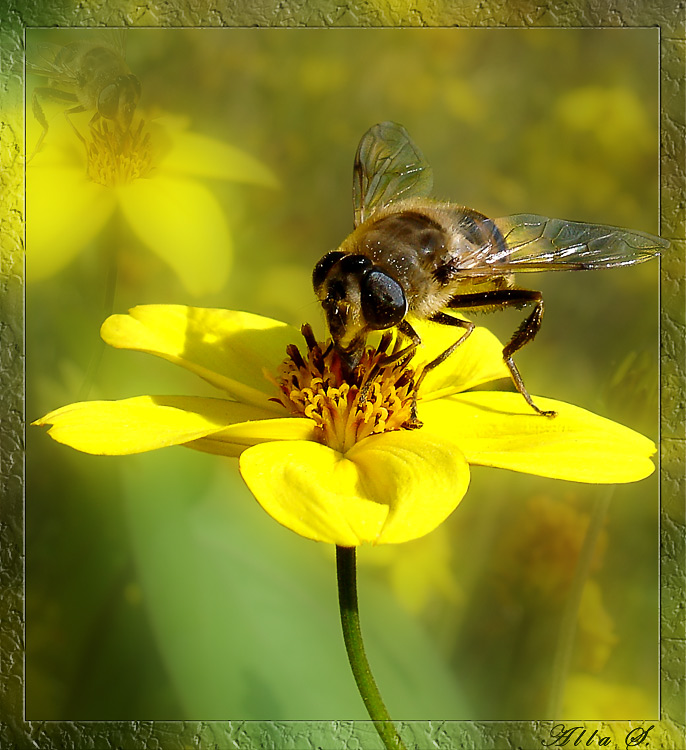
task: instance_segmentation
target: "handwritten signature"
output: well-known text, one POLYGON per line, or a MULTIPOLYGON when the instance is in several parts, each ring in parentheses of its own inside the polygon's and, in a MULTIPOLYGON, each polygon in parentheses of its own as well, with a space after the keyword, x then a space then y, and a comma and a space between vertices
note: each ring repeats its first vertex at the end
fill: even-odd
MULTIPOLYGON (((594 745, 605 747, 611 745, 612 739, 608 736, 604 736, 595 730, 586 737, 587 731, 583 726, 568 727, 561 723, 553 726, 551 730, 551 736, 549 741, 542 740, 543 745, 549 747, 553 746, 563 747, 568 745, 572 747, 581 745, 587 747, 594 745)), ((628 732, 624 740, 626 748, 638 747, 646 741, 650 732, 654 728, 652 724, 649 728, 638 727, 628 732)))

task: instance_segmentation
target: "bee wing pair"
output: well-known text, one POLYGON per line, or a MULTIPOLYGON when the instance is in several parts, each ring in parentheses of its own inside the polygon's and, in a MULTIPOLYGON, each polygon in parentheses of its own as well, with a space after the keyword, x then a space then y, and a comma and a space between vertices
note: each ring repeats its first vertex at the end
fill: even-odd
MULTIPOLYGON (((670 242, 656 236, 615 227, 553 219, 531 214, 520 214, 491 220, 505 240, 504 244, 487 243, 470 255, 468 267, 460 268, 462 276, 498 273, 503 275, 516 272, 559 270, 587 270, 636 264, 650 259, 668 246, 670 242)), ((354 222, 357 227, 372 215, 376 209, 402 199, 429 196, 433 181, 431 168, 403 126, 392 122, 382 122, 370 128, 361 140, 355 157, 353 187, 354 222)))

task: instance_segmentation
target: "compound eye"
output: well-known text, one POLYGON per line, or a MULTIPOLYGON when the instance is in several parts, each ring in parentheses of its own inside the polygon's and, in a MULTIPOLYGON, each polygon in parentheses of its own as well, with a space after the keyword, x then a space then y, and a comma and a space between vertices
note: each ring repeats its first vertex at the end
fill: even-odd
POLYGON ((327 277, 331 269, 345 254, 339 251, 331 251, 318 261, 313 271, 312 279, 315 292, 319 289, 327 277))
POLYGON ((118 113, 119 101, 119 89, 118 84, 112 83, 102 89, 98 97, 97 108, 99 114, 106 119, 115 119, 118 113))
POLYGON ((407 302, 403 289, 397 281, 385 273, 377 269, 373 269, 364 276, 361 286, 361 304, 364 317, 369 327, 376 330, 381 330, 398 325, 403 319, 407 311, 407 302))

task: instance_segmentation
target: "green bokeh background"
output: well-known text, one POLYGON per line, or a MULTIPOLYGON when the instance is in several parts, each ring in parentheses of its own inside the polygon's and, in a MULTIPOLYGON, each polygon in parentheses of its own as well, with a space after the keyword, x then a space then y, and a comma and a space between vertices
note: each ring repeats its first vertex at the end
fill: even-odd
MULTIPOLYGON (((50 279, 27 286, 27 419, 79 398, 103 316, 105 247, 119 251, 115 313, 142 302, 181 303, 242 309, 299 323, 321 319, 310 288, 311 267, 351 230, 351 163, 359 136, 375 121, 402 121, 435 168, 435 194, 495 216, 529 212, 658 232, 658 148, 657 33, 653 30, 200 30, 132 30, 126 35, 127 61, 143 84, 142 106, 187 117, 193 129, 240 147, 270 166, 282 184, 281 190, 212 183, 233 229, 236 250, 233 275, 219 294, 192 299, 182 284, 116 220, 71 265, 50 279)), ((29 719, 365 719, 365 710, 354 689, 340 638, 331 550, 292 535, 263 514, 240 481, 235 461, 174 449, 132 458, 112 459, 78 455, 31 428, 27 436, 27 603, 26 712, 29 719)), ((467 498, 435 540, 447 552, 439 559, 425 553, 432 538, 388 550, 363 551, 360 569, 363 626, 384 696, 395 719, 648 718, 657 718, 657 478, 614 490, 604 525, 603 550, 591 573, 603 603, 587 615, 594 627, 576 637, 569 676, 591 681, 584 700, 571 697, 549 709, 561 620, 584 528, 605 490, 477 469, 467 498)), ((539 339, 518 357, 530 392, 576 402, 657 438, 658 268, 656 264, 593 274, 538 275, 525 279, 549 301, 539 339)), ((108 350, 103 352, 89 396, 115 398, 144 393, 210 392, 187 374, 143 355, 108 350)), ((27 35, 28 50, 107 38, 102 31, 34 30, 27 35)), ((514 312, 479 319, 506 339, 522 315, 514 312)))
MULTIPOLYGON (((145 555, 139 553, 133 565, 134 536, 116 486, 124 486, 125 478, 120 467, 115 469, 111 459, 100 460, 79 456, 64 449, 60 458, 46 462, 51 467, 49 490, 39 457, 37 475, 32 463, 33 494, 41 494, 40 481, 46 481, 45 519, 36 508, 31 516, 24 513, 23 35, 40 26, 279 27, 280 33, 288 34, 293 27, 315 27, 318 32, 328 33, 327 27, 442 26, 458 35, 474 32, 499 38, 515 31, 523 39, 515 55, 502 56, 500 70, 493 82, 478 92, 491 114, 497 105, 493 92, 508 94, 513 101, 550 98, 530 111, 528 127, 539 136, 547 134, 541 145, 553 139, 555 158, 537 160, 538 182, 547 181, 548 187, 539 190, 536 203, 530 203, 532 172, 523 171, 510 175, 501 163, 490 173, 498 176, 493 185, 511 175, 522 184, 526 201, 503 210, 545 211, 544 202, 561 179, 559 170, 554 180, 549 176, 558 165, 571 166, 570 174, 575 173, 576 157, 560 162, 565 143, 578 143, 577 157, 595 140, 578 133, 575 140, 551 117, 550 103, 560 94, 547 76, 557 77, 560 67, 583 70, 589 78, 606 75, 605 66, 587 67, 585 56, 602 52, 588 48, 597 44, 604 46, 607 38, 588 47, 581 59, 571 55, 561 40, 569 32, 574 36, 584 29, 605 27, 607 33, 635 35, 637 27, 644 27, 640 33, 659 33, 659 71, 657 49, 648 67, 660 87, 660 169, 661 233, 672 241, 672 250, 661 259, 660 287, 661 356, 660 365, 661 440, 660 511, 660 721, 654 725, 648 738, 649 746, 684 750, 685 628, 683 616, 685 571, 684 570, 684 285, 686 280, 685 247, 686 225, 682 198, 686 189, 683 132, 686 114, 683 106, 685 9, 672 0, 657 0, 650 3, 630 3, 625 1, 586 3, 583 0, 549 1, 518 0, 506 4, 490 0, 454 3, 452 0, 317 0, 311 3, 280 2, 276 0, 257 0, 249 3, 240 0, 146 0, 143 4, 132 0, 86 0, 72 4, 71 0, 61 0, 59 3, 9 1, 0 4, 1 166, 0 172, 3 200, 0 202, 0 244, 2 248, 2 269, 0 274, 0 415, 2 416, 2 431, 0 432, 0 503, 3 505, 0 544, 2 545, 0 604, 2 621, 2 659, 0 660, 0 747, 74 748, 348 748, 381 747, 373 726, 363 721, 340 720, 345 708, 340 701, 331 721, 282 721, 271 717, 255 722, 230 720, 231 708, 222 706, 222 722, 201 721, 196 717, 186 721, 135 721, 129 717, 144 714, 151 719, 181 709, 177 688, 166 690, 161 685, 172 686, 168 665, 160 658, 159 633, 152 630, 149 593, 143 603, 141 572, 145 555), (127 719, 91 723, 71 717, 68 721, 30 720, 29 710, 41 706, 85 705, 82 697, 91 693, 108 695, 108 716, 118 711, 127 719), (560 27, 556 42, 528 74, 515 75, 524 47, 533 44, 542 27, 560 27), (102 646, 105 634, 118 634, 119 648, 110 649, 108 658, 103 655, 109 650, 102 646), (79 665, 85 665, 99 678, 81 681, 70 676, 78 673, 79 665), (71 608, 84 613, 89 596, 91 601, 91 617, 72 616, 71 608), (32 571, 33 592, 25 591, 25 573, 32 571), (146 710, 132 708, 140 695, 145 695, 146 710), (157 696, 157 708, 151 708, 153 686, 157 696), (51 582, 46 574, 54 563, 55 571, 51 582), (47 635, 41 649, 40 626, 47 635), (72 692, 82 696, 72 700, 68 688, 76 686, 72 692), (65 539, 78 540, 73 550, 65 539), (33 564, 29 561, 38 551, 42 553, 33 564), (89 639, 97 646, 84 648, 89 639), (32 610, 31 599, 41 607, 32 610), (102 663, 109 660, 110 668, 102 668, 102 663), (518 88, 506 83, 518 80, 518 88), (29 681, 33 683, 33 695, 30 695, 29 681), (28 641, 32 655, 25 650, 28 641), (543 86, 540 97, 535 94, 543 86)), ((475 481, 455 520, 471 506, 479 527, 467 524, 458 549, 450 523, 428 538, 429 546, 416 554, 406 554, 411 548, 405 545, 394 575, 387 566, 376 590, 392 591, 395 603, 390 615, 384 611, 375 637, 382 645, 371 657, 384 689, 389 685, 388 677, 382 676, 383 644, 389 644, 389 624, 408 603, 400 608, 398 590, 422 590, 415 584, 429 579, 425 565, 414 564, 424 556, 444 560, 446 549, 460 550, 461 557, 438 569, 449 573, 448 581, 461 582, 462 590, 484 592, 481 610, 496 599, 490 595, 485 575, 487 556, 498 550, 502 537, 492 521, 509 519, 497 503, 505 504, 505 511, 526 507, 515 498, 527 498, 534 492, 529 488, 519 494, 513 480, 524 481, 511 475, 500 476, 499 485, 495 484, 494 472, 483 471, 487 494, 496 498, 481 515, 481 508, 489 501, 482 491, 473 498, 477 489, 475 481), (477 575, 464 577, 460 565, 466 560, 477 575), (401 589, 389 586, 389 581, 399 576, 405 586, 401 589), (482 562, 477 566, 478 555, 470 555, 475 546, 480 549, 482 562), (475 528, 488 531, 477 538, 473 535, 475 528)), ((413 747, 474 747, 486 750, 487 748, 541 748, 542 742, 549 740, 554 722, 540 720, 402 722, 401 732, 413 747)), ((139 538, 148 542, 146 551, 161 564, 176 562, 172 576, 167 577, 171 589, 175 587, 178 568, 187 581, 191 568, 177 541, 180 534, 186 539, 192 534, 203 540, 192 549, 213 548, 222 562, 218 570, 226 571, 226 551, 219 549, 217 534, 222 540, 232 540, 224 525, 207 531, 208 519, 215 519, 226 511, 229 492, 221 480, 215 494, 214 518, 211 488, 202 495, 204 521, 185 523, 191 517, 178 512, 179 502, 169 524, 159 523, 165 516, 155 515, 152 500, 141 508, 148 514, 138 518, 139 538), (158 557, 165 537, 174 554, 158 557), (154 532, 159 530, 158 545, 151 544, 154 532)), ((491 138, 491 148, 480 147, 482 137, 499 122, 505 132, 501 153, 507 149, 510 157, 532 166, 535 162, 520 157, 521 135, 516 139, 507 111, 500 110, 488 121, 484 116, 469 131, 472 136, 466 148, 455 149, 451 131, 442 127, 449 121, 436 119, 432 109, 420 110, 422 120, 404 121, 436 167, 437 180, 446 180, 444 197, 469 203, 466 188, 455 185, 456 177, 464 172, 453 168, 444 170, 420 129, 430 125, 438 131, 436 137, 451 141, 452 158, 463 160, 479 157, 479 166, 489 162, 481 153, 496 150, 491 138)), ((325 217, 342 223, 335 231, 324 233, 323 244, 327 247, 317 249, 310 237, 300 242, 300 252, 307 250, 311 260, 336 243, 349 227, 349 200, 350 165, 359 134, 370 124, 355 125, 351 109, 343 110, 343 123, 351 122, 346 148, 327 149, 317 173, 326 176, 305 194, 315 201, 319 196, 323 180, 331 185, 333 159, 339 160, 335 181, 342 194, 334 216, 328 201, 325 217)), ((440 665, 457 664, 445 658, 445 641, 437 636, 437 622, 447 623, 448 639, 457 632, 466 633, 464 614, 473 614, 472 629, 487 621, 479 619, 473 596, 466 599, 472 606, 452 619, 444 616, 450 601, 457 608, 459 599, 453 599, 448 586, 435 586, 436 608, 422 615, 420 633, 429 633, 431 648, 439 648, 440 665), (441 613, 432 621, 431 612, 441 613)), ((179 475, 185 472, 187 484, 194 484, 189 493, 168 474, 181 458, 192 458, 178 450, 174 461, 166 462, 157 477, 151 463, 152 482, 178 499, 197 504, 202 487, 216 486, 206 476, 210 470, 206 461, 197 465, 194 477, 192 467, 179 466, 179 475)), ((58 371, 45 370, 46 382, 55 389, 46 409, 71 397, 82 381, 83 363, 92 352, 62 351, 66 361, 81 359, 75 370, 71 365, 58 371)), ((87 335, 91 346, 103 311, 97 310, 102 305, 102 276, 86 271, 86 282, 78 285, 79 296, 92 289, 91 315, 70 314, 70 323, 82 321, 82 333, 73 337, 76 350, 83 349, 87 335)), ((535 364, 534 351, 521 353, 531 391, 567 398, 560 389, 571 381, 564 376, 571 359, 554 359, 558 369, 549 373, 556 390, 545 389, 541 377, 548 377, 548 371, 535 364)), ((560 281, 572 296, 565 333, 578 337, 571 350, 575 363, 588 363, 589 357, 581 354, 580 343, 592 343, 600 331, 594 316, 592 329, 569 325, 588 306, 579 305, 580 295, 568 286, 578 274, 567 276, 560 281)), ((38 337, 42 351, 37 361, 50 359, 45 354, 53 345, 55 350, 72 337, 54 333, 61 328, 57 314, 74 305, 74 293, 58 294, 55 282, 51 298, 43 286, 43 305, 50 306, 56 316, 45 336, 38 337)), ((602 722, 589 720, 591 713, 583 712, 573 723, 588 731, 582 742, 595 730, 623 747, 628 731, 633 727, 649 729, 654 721, 613 721, 609 711, 602 722)), ((287 218, 305 214, 308 222, 312 219, 308 204, 286 188, 277 199, 270 195, 266 213, 254 190, 245 197, 262 222, 282 207, 287 218), (288 200, 300 207, 300 214, 286 208, 288 200)), ((190 378, 180 383, 172 381, 171 367, 144 360, 135 369, 137 378, 150 372, 149 392, 197 392, 198 383, 190 378)), ((253 514, 259 530, 258 563, 275 576, 273 565, 265 558, 266 551, 275 548, 280 567, 287 558, 266 534, 285 533, 260 511, 253 514)), ((161 297, 156 300, 151 283, 131 292, 132 301, 122 285, 118 290, 118 306, 141 302, 140 295, 145 292, 145 301, 186 301, 177 287, 178 294, 168 285, 169 279, 160 280, 161 297)), ((108 367, 99 372, 112 375, 111 397, 126 395, 126 386, 139 393, 132 378, 133 364, 117 365, 125 370, 120 375, 113 364, 117 358, 112 356, 108 367)), ((633 612, 617 616, 633 600, 625 598, 614 580, 602 586, 603 597, 615 589, 619 604, 606 601, 614 623, 622 622, 625 629, 633 612)), ((370 641, 370 611, 374 605, 373 575, 362 571, 363 625, 370 641)), ((628 65, 621 87, 631 88, 648 73, 620 57, 604 63, 616 70, 628 65)), ((172 100, 165 104, 172 110, 193 114, 188 111, 191 94, 201 100, 200 107, 210 108, 210 99, 194 83, 192 92, 185 92, 176 106, 172 100)), ((418 640, 409 641, 412 631, 405 629, 405 650, 415 668, 431 678, 436 671, 419 663, 418 640)), ((192 121, 196 128, 231 140, 235 136, 225 121, 216 122, 211 132, 210 119, 192 121)), ((304 147, 294 154, 296 168, 278 171, 287 185, 292 185, 303 164, 301 153, 311 150, 309 137, 304 147)), ((470 61, 472 76, 487 72, 494 48, 499 48, 500 41, 490 44, 490 52, 470 61)), ((266 159, 267 149, 274 145, 271 137, 266 144, 260 131, 253 153, 277 169, 276 160, 266 159)), ((254 590, 263 591, 270 601, 283 596, 283 577, 269 590, 263 578, 254 590)), ((655 210, 656 192, 652 189, 639 199, 637 190, 627 189, 643 209, 655 210)), ((284 238, 298 236, 302 223, 292 221, 287 232, 278 233, 278 255, 284 252, 284 238)), ((234 222, 234 231, 264 236, 259 222, 234 222)), ((578 397, 579 403, 592 407, 606 392, 595 381, 589 399, 578 397)), ((596 207, 599 221, 611 221, 610 210, 618 205, 612 200, 596 207)), ((636 311, 633 300, 612 308, 626 329, 626 310, 636 311)), ((189 612, 197 612, 191 605, 198 603, 178 596, 174 615, 185 615, 184 604, 189 612)), ((327 595, 331 597, 331 560, 315 569, 322 570, 327 595)), ((39 409, 41 391, 29 382, 29 408, 39 409)), ((481 696, 462 689, 461 696, 483 706, 483 686, 488 686, 488 680, 481 680, 481 696)), ((655 230, 655 213, 646 215, 649 223, 642 225, 631 215, 627 225, 655 230)), ((552 301, 559 298, 547 291, 546 336, 551 331, 552 301)), ((134 466, 134 488, 145 494, 144 472, 134 466)), ((406 71, 415 72, 411 63, 414 52, 408 48, 400 57, 406 71)), ((229 507, 248 513, 254 505, 248 496, 243 503, 231 502, 229 507)), ((473 679, 474 670, 458 664, 459 682, 473 679)), ((177 678, 176 685, 186 682, 187 693, 201 692, 203 678, 195 684, 177 678)), ((631 577, 633 582, 635 574, 622 566, 614 564, 615 578, 631 577)), ((621 419, 619 406, 630 400, 619 391, 619 404, 614 404, 610 413, 614 418, 621 419)), ((184 639, 190 645, 188 663, 200 662, 194 657, 202 644, 184 639)), ((636 533, 636 522, 628 518, 619 526, 621 532, 636 533)), ((302 283, 304 271, 296 269, 288 278, 294 293, 298 279, 302 283)), ((603 351, 591 359, 594 367, 613 361, 603 351)), ((133 246, 129 257, 145 267, 146 256, 133 246)), ((551 483, 550 502, 559 503, 561 484, 551 483)), ((604 176, 612 180, 623 168, 617 159, 604 176)), ((163 87, 151 92, 147 84, 146 96, 152 104, 163 95, 163 87)), ((170 55, 175 67, 186 70, 188 58, 170 55)), ((242 209, 235 190, 224 207, 242 209)), ((342 682, 346 667, 341 647, 337 674, 342 682)), ((232 141, 247 149, 250 143, 250 132, 232 141)), ((540 355, 549 352, 550 338, 535 345, 540 355)), ((618 280, 617 274, 605 274, 601 285, 605 297, 611 277, 618 280)), ((300 554, 314 545, 293 537, 300 554)), ((392 713, 397 718, 397 695, 388 695, 392 713)), ((486 211, 494 205, 494 198, 473 205, 486 211)), ((301 689, 290 674, 288 685, 295 696, 301 689)), ((226 87, 231 83, 215 65, 215 75, 226 87)), ((476 661, 481 663, 480 654, 490 658, 488 647, 475 650, 476 661)), ((492 693, 502 682, 502 674, 493 673, 492 693)), ((529 672, 520 678, 520 685, 535 684, 529 672)), ((355 53, 346 58, 346 65, 362 64, 355 53)), ((295 318, 310 317, 311 301, 295 318)), ((638 606, 651 618, 654 604, 638 606)), ((337 623, 331 619, 331 637, 338 639, 337 623)), ((217 304, 235 304, 227 292, 217 304)), ((598 181, 584 183, 584 192, 598 187, 598 181)), ((502 322, 506 336, 517 322, 502 322)), ((313 560, 305 560, 300 570, 313 570, 313 560)), ((580 194, 564 191, 564 199, 577 200, 580 194)), ((273 132, 273 117, 267 117, 264 129, 273 132)), ((132 66, 142 58, 130 47, 132 66)), ((251 97, 261 98, 265 93, 248 87, 251 97)), ((263 685, 253 679, 256 692, 264 697, 263 685)), ((491 613, 491 621, 503 621, 501 611, 491 613)), ((90 256, 97 267, 99 248, 94 248, 90 256)), ((467 183, 475 186, 475 174, 465 174, 467 183)), ((647 396, 638 400, 648 405, 648 414, 654 414, 647 396)), ((649 492, 636 502, 644 510, 649 492)), ((257 618, 262 610, 253 601, 253 613, 257 618)), ((247 656, 254 670, 261 661, 247 656)), ((403 93, 408 108, 411 102, 408 88, 403 93)), ((536 139, 529 139, 529 149, 537 149, 536 139)), ((623 337, 609 337, 610 344, 619 343, 623 337)), ((330 684, 320 679, 317 684, 330 690, 330 684)), ((158 588, 159 602, 164 602, 164 590, 158 588)), ((649 692, 657 676, 652 669, 649 692)), ((235 526, 242 538, 244 523, 235 526)), ((493 649, 491 661, 498 660, 497 649, 493 649)), ((624 421, 637 427, 634 416, 624 421)), ((610 558, 605 556, 604 568, 607 573, 610 558)), ((250 565, 234 566, 243 573, 250 565)), ((235 269, 249 267, 240 260, 235 269)), ((174 98, 173 86, 167 91, 171 100, 174 98)), ((653 437, 652 427, 641 428, 653 437)), ((230 123, 230 128, 242 123, 242 119, 230 123)), ((37 450, 34 443, 29 446, 29 454, 37 450)), ((163 460, 164 452, 150 458, 163 460)), ((165 502, 161 492, 157 493, 159 503, 165 502)), ((320 594, 315 588, 310 589, 316 599, 320 594)), ((40 298, 34 296, 34 303, 40 308, 40 298)), ((159 266, 153 268, 153 276, 161 271, 159 266)), ((378 564, 380 550, 373 551, 378 564)), ((489 318, 495 327, 497 315, 489 318)), ((521 527, 513 526, 515 537, 521 527)), ((521 587, 509 587, 519 594, 521 587)), ((643 716, 643 712, 631 712, 634 716, 643 716)), ((334 617, 325 601, 329 617, 334 617)), ((485 664, 477 664, 484 674, 485 664)), ((276 288, 284 285, 277 278, 276 288)), ((30 307, 33 291, 28 292, 30 307)), ((545 507, 547 499, 537 501, 545 507)), ((40 449, 51 443, 46 439, 40 449)), ((326 647, 331 660, 332 648, 326 647)), ((311 119, 317 110, 307 113, 311 119)), ((297 560, 295 551, 289 560, 297 560)), ((328 131, 335 123, 327 122, 328 131)), ((535 486, 541 491, 540 479, 535 486)))

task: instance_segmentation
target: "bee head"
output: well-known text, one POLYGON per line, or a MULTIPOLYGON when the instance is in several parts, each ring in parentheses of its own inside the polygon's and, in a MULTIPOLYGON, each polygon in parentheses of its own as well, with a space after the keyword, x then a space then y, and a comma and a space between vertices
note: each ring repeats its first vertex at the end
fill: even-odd
POLYGON ((367 334, 371 331, 391 328, 399 324, 406 315, 408 306, 404 291, 399 283, 365 256, 334 251, 324 256, 316 265, 313 274, 313 284, 315 292, 325 311, 328 327, 335 345, 347 367, 352 370, 358 363, 364 348, 367 334))
POLYGON ((139 79, 133 74, 119 76, 116 80, 103 88, 98 97, 97 106, 98 114, 107 119, 115 121, 123 133, 128 131, 141 95, 141 85, 139 79))

